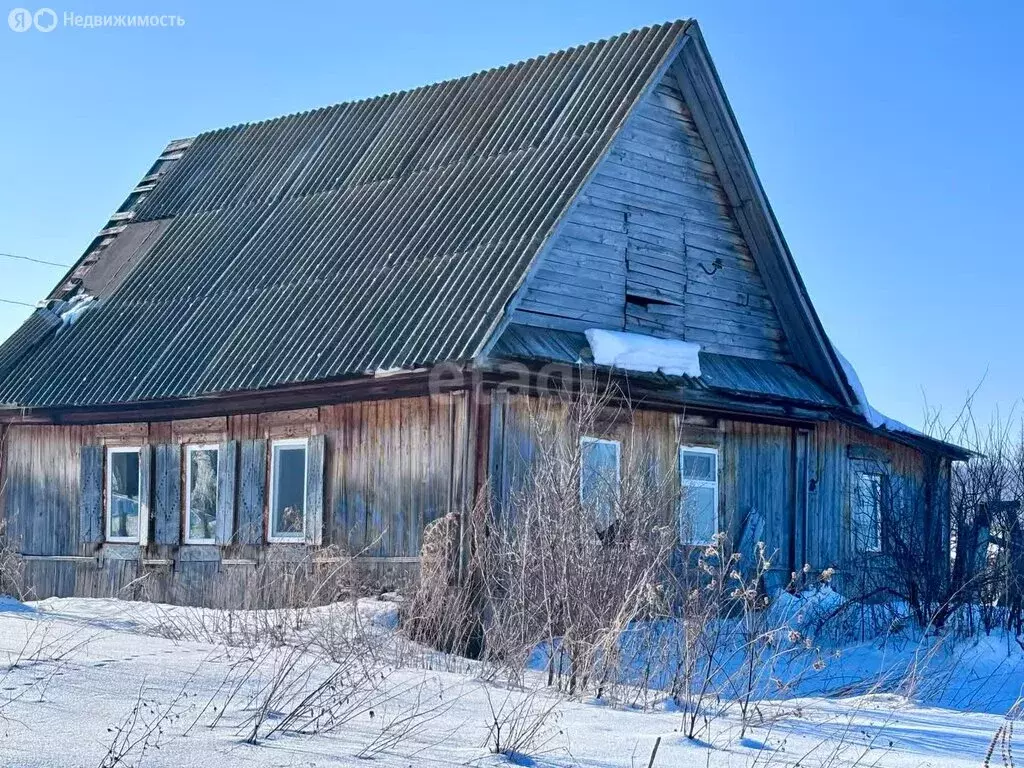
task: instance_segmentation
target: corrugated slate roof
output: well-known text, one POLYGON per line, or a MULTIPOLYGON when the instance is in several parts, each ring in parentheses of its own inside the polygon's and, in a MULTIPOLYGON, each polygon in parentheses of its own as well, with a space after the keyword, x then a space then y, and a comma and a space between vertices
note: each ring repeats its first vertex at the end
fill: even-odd
POLYGON ((640 95, 666 65, 687 24, 674 22, 423 88, 199 135, 137 210, 133 221, 119 237, 150 222, 170 220, 157 238, 149 238, 121 283, 71 326, 29 349, 8 375, 0 375, 0 402, 35 407, 64 407, 188 397, 339 378, 364 372, 470 358, 478 351, 524 277, 532 259, 640 95))
POLYGON ((46 339, 48 335, 61 325, 61 320, 57 313, 45 308, 37 308, 21 326, 0 346, 0 377, 15 367, 20 359, 27 354, 36 346, 46 339))

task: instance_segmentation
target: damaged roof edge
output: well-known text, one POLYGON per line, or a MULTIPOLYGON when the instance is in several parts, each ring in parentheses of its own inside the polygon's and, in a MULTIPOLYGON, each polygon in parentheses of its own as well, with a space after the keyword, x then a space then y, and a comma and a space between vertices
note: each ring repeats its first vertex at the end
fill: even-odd
POLYGON ((138 206, 167 176, 178 160, 182 158, 194 141, 194 137, 173 140, 167 144, 119 207, 113 213, 82 254, 57 283, 46 300, 68 299, 76 293, 93 267, 103 259, 104 253, 133 219, 138 206))

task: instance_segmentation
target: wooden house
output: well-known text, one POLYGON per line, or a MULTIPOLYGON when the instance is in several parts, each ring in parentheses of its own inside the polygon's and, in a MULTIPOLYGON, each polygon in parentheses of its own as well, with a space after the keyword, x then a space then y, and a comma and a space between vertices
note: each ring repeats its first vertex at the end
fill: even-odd
POLYGON ((270 563, 331 562, 331 553, 350 551, 385 583, 415 571, 425 524, 448 513, 460 514, 484 489, 507 489, 512 466, 532 439, 530 412, 560 408, 543 383, 556 370, 606 372, 629 385, 633 410, 588 439, 593 462, 619 467, 622 429, 638 430, 700 507, 695 532, 680 544, 701 543, 717 530, 739 539, 751 523, 778 557, 779 579, 801 566, 848 568, 854 554, 879 549, 879 490, 890 473, 924 490, 922 530, 940 560, 947 547, 949 468, 964 452, 879 417, 826 337, 772 212, 696 22, 680 20, 418 89, 214 131, 169 144, 66 276, 0 349, 0 483, 6 545, 19 552, 25 583, 38 595, 129 595, 182 603, 243 605, 270 563))

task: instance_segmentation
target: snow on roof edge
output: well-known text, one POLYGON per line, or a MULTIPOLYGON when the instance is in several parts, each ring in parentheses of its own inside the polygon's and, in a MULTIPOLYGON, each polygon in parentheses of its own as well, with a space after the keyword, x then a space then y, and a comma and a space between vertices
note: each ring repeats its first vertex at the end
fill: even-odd
POLYGON ((697 379, 701 374, 699 358, 700 345, 693 342, 660 338, 641 334, 593 328, 585 331, 595 364, 632 371, 654 373, 659 371, 667 376, 686 376, 697 379))
POLYGON ((853 392, 856 403, 857 409, 872 428, 902 433, 918 437, 929 437, 923 433, 899 421, 889 417, 872 407, 869 402, 863 385, 852 364, 838 349, 835 344, 830 341, 833 350, 840 363, 844 375, 853 392))

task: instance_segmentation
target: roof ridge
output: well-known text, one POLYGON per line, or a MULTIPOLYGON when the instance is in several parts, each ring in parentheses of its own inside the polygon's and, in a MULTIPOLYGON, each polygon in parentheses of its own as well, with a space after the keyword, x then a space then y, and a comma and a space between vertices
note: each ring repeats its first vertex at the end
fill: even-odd
POLYGON ((458 83, 482 76, 523 66, 551 57, 569 54, 591 46, 605 45, 630 35, 649 32, 656 29, 666 29, 679 24, 681 30, 694 21, 692 16, 636 28, 610 36, 577 44, 534 56, 472 72, 464 75, 431 82, 409 88, 401 89, 355 99, 340 101, 330 104, 282 114, 256 120, 243 121, 200 132, 188 138, 193 140, 202 136, 264 125, 280 120, 292 119, 346 106, 352 106, 370 103, 412 94, 436 87, 458 83))

